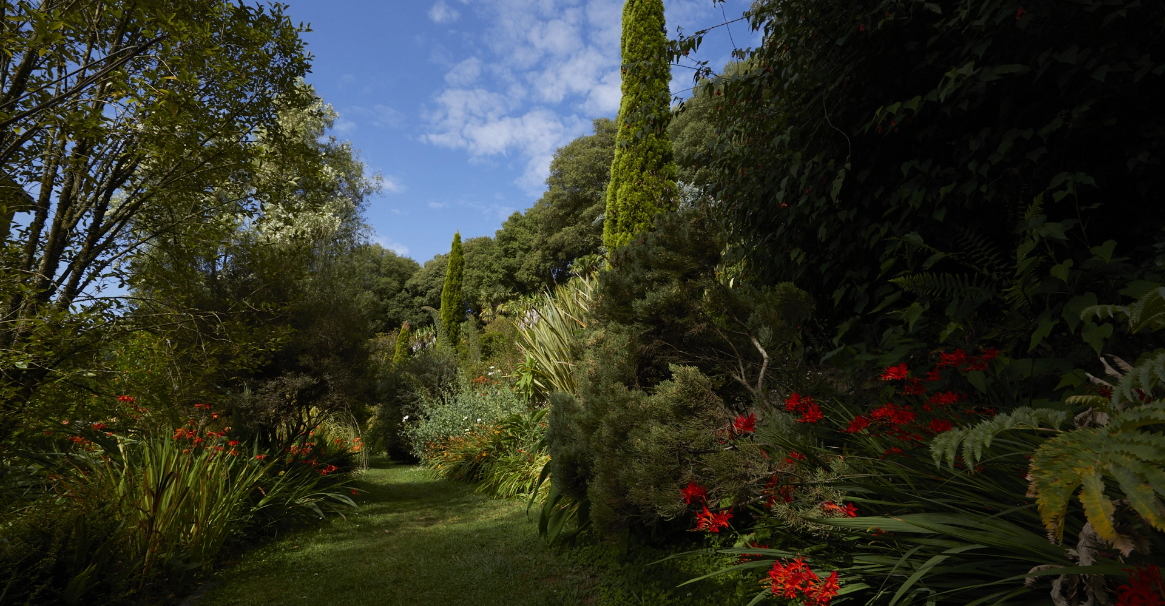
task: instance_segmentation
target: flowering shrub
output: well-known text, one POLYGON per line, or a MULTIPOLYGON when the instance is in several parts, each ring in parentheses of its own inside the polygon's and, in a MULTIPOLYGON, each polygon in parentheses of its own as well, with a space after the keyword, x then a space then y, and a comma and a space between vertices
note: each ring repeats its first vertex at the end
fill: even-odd
POLYGON ((424 397, 414 418, 411 414, 405 422, 404 432, 411 441, 415 455, 425 463, 435 458, 433 449, 440 449, 441 445, 455 438, 465 438, 482 426, 493 426, 505 418, 527 411, 527 405, 509 387, 502 384, 488 382, 476 384, 460 373, 453 387, 436 397, 424 397))

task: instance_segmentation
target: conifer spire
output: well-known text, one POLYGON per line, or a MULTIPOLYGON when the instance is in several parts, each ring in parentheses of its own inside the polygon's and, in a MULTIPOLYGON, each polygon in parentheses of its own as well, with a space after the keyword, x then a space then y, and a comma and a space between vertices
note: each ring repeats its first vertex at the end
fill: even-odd
POLYGON ((667 59, 667 41, 663 0, 626 0, 623 11, 621 46, 622 68, 622 96, 619 114, 616 149, 608 187, 603 243, 610 251, 625 244, 637 233, 651 228, 656 212, 674 209, 677 171, 673 159, 672 146, 666 130, 670 117, 670 69, 667 59))

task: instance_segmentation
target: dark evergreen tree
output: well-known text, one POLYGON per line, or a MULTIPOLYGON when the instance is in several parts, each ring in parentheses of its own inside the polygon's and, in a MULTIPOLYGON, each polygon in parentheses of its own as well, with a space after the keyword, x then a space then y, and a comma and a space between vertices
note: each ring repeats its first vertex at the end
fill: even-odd
POLYGON ((454 235, 441 297, 441 319, 451 343, 456 344, 459 337, 460 324, 464 319, 464 307, 462 292, 463 270, 464 260, 461 239, 459 232, 454 235))

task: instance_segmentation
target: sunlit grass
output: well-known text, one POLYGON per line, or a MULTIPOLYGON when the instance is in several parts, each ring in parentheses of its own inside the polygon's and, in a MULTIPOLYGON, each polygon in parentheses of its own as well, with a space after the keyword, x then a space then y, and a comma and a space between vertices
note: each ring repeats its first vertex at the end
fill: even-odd
POLYGON ((319 527, 286 536, 242 556, 242 563, 218 575, 219 584, 199 602, 200 606, 310 604, 439 606, 444 605, 549 605, 593 603, 594 580, 572 568, 566 556, 554 552, 539 539, 534 525, 526 519, 524 501, 493 500, 474 494, 471 485, 432 480, 421 468, 376 462, 359 485, 362 515, 328 521, 319 527))

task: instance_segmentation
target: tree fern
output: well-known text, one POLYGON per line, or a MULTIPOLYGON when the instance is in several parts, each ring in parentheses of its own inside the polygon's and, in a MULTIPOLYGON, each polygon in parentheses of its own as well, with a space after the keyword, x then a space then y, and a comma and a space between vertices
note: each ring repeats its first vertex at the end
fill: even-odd
POLYGON ((983 450, 989 447, 993 439, 1001 432, 1013 429, 1048 429, 1058 431, 1060 426, 1068 419, 1068 412, 1049 409, 1036 409, 1022 407, 1005 414, 1000 414, 973 427, 953 429, 935 436, 931 444, 931 452, 936 465, 941 465, 944 459, 953 470, 961 444, 963 461, 969 467, 973 467, 982 457, 983 450))

